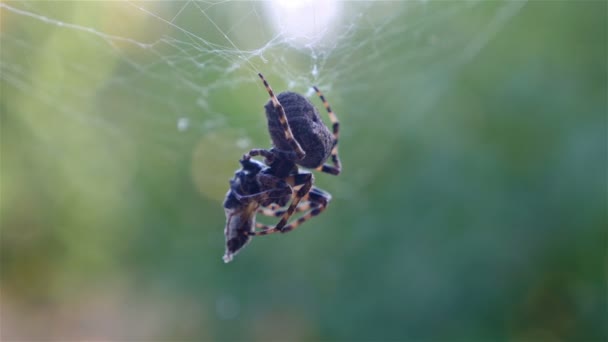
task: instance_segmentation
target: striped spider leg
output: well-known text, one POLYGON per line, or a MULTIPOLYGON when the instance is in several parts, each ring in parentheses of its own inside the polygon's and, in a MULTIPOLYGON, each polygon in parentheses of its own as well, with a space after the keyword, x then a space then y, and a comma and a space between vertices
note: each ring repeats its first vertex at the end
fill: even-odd
MULTIPOLYGON (((331 195, 328 193, 316 187, 312 187, 308 193, 302 197, 302 201, 292 212, 306 212, 302 216, 280 229, 259 223, 256 223, 256 228, 262 229, 248 234, 258 236, 271 234, 279 232, 284 233, 294 230, 301 225, 301 224, 324 211, 331 199, 331 195)), ((257 211, 264 215, 277 217, 285 214, 290 209, 284 210, 280 210, 275 205, 270 208, 261 208, 257 211)))
POLYGON ((291 147, 294 152, 296 153, 297 159, 301 159, 305 157, 306 153, 295 138, 289 124, 283 107, 275 95, 272 89, 262 74, 258 72, 258 75, 262 80, 265 87, 270 97, 274 107, 277 111, 279 121, 282 127, 284 132, 285 138, 291 147))

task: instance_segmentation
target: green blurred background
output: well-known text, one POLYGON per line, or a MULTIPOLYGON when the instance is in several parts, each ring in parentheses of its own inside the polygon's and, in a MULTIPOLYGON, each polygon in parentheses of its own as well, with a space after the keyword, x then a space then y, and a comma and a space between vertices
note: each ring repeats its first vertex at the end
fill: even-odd
POLYGON ((0 2, 1 140, 1 340, 375 340, 459 341, 464 340, 567 341, 606 341, 606 209, 607 3, 603 1, 500 1, 340 2, 342 13, 322 46, 296 49, 273 31, 264 11, 266 3, 236 2, 27 2, 0 2), (255 73, 263 71, 276 91, 287 89, 307 93, 312 82, 321 86, 342 123, 340 151, 344 170, 339 178, 317 173, 317 184, 334 195, 328 210, 293 233, 256 238, 228 265, 221 260, 224 249, 222 200, 240 156, 251 147, 269 147, 262 106, 268 98, 255 73))

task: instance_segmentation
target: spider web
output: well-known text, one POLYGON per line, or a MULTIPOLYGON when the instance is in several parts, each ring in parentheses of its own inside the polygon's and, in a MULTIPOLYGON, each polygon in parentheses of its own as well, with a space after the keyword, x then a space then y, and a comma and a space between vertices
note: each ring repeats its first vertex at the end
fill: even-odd
MULTIPOLYGON (((261 107, 267 98, 256 73, 263 72, 277 91, 292 90, 312 96, 310 85, 317 84, 337 106, 351 99, 365 98, 372 87, 418 89, 438 75, 447 80, 481 50, 488 41, 526 2, 467 1, 347 2, 278 1, 266 2, 230 1, 182 1, 178 2, 96 1, 0 2, 2 19, 0 67, 4 110, 28 129, 29 137, 21 142, 38 153, 51 155, 52 163, 60 165, 62 158, 85 159, 79 171, 63 170, 76 185, 80 175, 103 171, 122 175, 133 169, 133 155, 145 149, 160 163, 174 162, 194 145, 195 181, 203 193, 214 199, 220 198, 225 190, 225 172, 235 168, 234 159, 248 148, 268 145, 261 107), (399 74, 380 80, 373 76, 393 69, 401 70, 399 74), (469 26, 450 26, 466 18, 472 22, 469 26), (88 146, 77 151, 74 146, 88 146), (113 169, 108 164, 121 165, 113 169)), ((436 85, 408 107, 413 114, 388 113, 386 119, 403 122, 424 114, 424 107, 443 91, 436 85)), ((339 113, 344 121, 356 120, 356 114, 339 113)), ((350 137, 347 129, 342 137, 350 137)), ((86 176, 81 185, 87 187, 86 176)))
MULTIPOLYGON (((576 337, 572 331, 592 331, 604 309, 594 304, 599 253, 593 250, 604 228, 605 143, 605 77, 605 29, 605 17, 587 15, 605 10, 605 2, 576 12, 574 5, 545 8, 528 1, 422 0, 394 1, 0 1, 0 73, 2 277, 3 335, 7 340, 74 339, 136 340, 140 339, 250 340, 250 332, 291 329, 299 339, 373 339, 378 330, 354 329, 359 321, 387 332, 386 338, 442 338, 451 332, 478 339, 520 325, 509 337, 576 337), (244 256, 228 273, 221 262, 224 218, 221 204, 240 156, 249 149, 270 147, 263 107, 269 97, 256 74, 263 73, 277 93, 289 90, 307 95, 320 108, 311 85, 320 86, 340 120, 340 155, 344 168, 342 177, 319 175, 314 182, 337 199, 330 212, 314 223, 318 230, 280 241, 259 238, 248 252, 255 267, 244 256), (260 291, 279 288, 268 307, 260 291), (235 330, 233 320, 241 315, 250 327, 235 330), (244 291, 242 275, 249 277, 253 286, 244 291), (527 39, 520 38, 537 29, 542 32, 527 39), (559 330, 565 317, 573 323, 559 330), (504 323, 505 313, 518 319, 504 323)), ((259 340, 287 340, 262 334, 259 340)))

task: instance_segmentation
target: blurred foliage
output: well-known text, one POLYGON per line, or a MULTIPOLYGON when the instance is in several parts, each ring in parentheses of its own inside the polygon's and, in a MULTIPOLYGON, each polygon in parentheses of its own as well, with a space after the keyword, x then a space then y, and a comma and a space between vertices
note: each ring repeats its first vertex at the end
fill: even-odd
MULTIPOLYGON (((11 340, 477 340, 606 340, 606 206, 607 2, 530 1, 468 60, 457 61, 458 53, 412 57, 418 45, 404 33, 402 45, 380 39, 348 57, 351 62, 374 53, 374 44, 385 56, 351 74, 338 64, 326 95, 339 116, 343 133, 340 150, 345 172, 337 178, 319 173, 316 184, 335 195, 328 211, 292 234, 254 239, 229 265, 222 264, 224 214, 221 203, 239 156, 247 149, 234 142, 249 134, 249 147, 268 147, 262 105, 267 100, 251 69, 242 71, 248 80, 210 90, 210 107, 227 114, 224 124, 207 132, 176 129, 171 103, 192 103, 196 97, 171 98, 173 84, 132 79, 126 87, 111 83, 129 67, 129 61, 146 59, 134 49, 128 54, 98 54, 104 43, 91 50, 74 43, 84 35, 0 9, 1 16, 1 210, 2 340, 11 340), (89 69, 65 68, 72 61, 89 69), (16 83, 12 77, 15 65, 21 77, 16 83)), ((58 20, 113 30, 138 39, 155 28, 152 20, 117 17, 112 21, 85 2, 32 3, 33 9, 58 20)), ((464 3, 427 2, 422 13, 402 11, 403 20, 435 20, 428 29, 440 39, 474 34, 487 13, 504 4, 494 1, 443 18, 433 14, 464 3)), ((286 89, 285 75, 266 73, 275 90, 286 89)), ((200 84, 212 83, 224 76, 221 70, 206 72, 200 84)), ((371 40, 371 32, 363 31, 347 44, 371 40)), ((191 120, 208 115, 192 104, 191 120)), ((158 64, 153 71, 157 75, 176 71, 158 64)), ((383 30, 404 27, 398 18, 383 30)), ((220 20, 222 13, 209 13, 220 20)))

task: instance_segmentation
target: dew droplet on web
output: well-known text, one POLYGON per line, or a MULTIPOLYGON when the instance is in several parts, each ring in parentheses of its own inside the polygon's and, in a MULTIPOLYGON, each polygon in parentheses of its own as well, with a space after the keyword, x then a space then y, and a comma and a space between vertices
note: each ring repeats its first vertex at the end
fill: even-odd
POLYGON ((240 68, 240 64, 238 63, 233 63, 231 66, 226 69, 226 73, 230 73, 234 71, 239 69, 240 68))
POLYGON ((189 126, 189 119, 185 117, 184 117, 177 119, 177 127, 178 131, 182 132, 186 130, 189 126))
POLYGON ((196 103, 198 106, 206 110, 208 110, 209 106, 207 101, 204 98, 200 97, 198 99, 197 97, 196 103))
POLYGON ((244 149, 249 147, 250 145, 251 147, 251 140, 248 138, 239 138, 236 142, 236 146, 239 148, 244 149))

